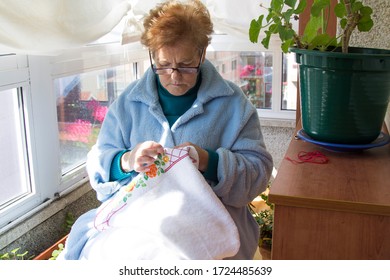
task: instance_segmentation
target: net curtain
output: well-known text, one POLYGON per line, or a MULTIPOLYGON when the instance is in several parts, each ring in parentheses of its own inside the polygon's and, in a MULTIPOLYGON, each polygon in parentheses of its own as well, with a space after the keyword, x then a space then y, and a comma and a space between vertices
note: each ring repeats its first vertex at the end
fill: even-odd
POLYGON ((118 0, 34 0, 0 0, 0 52, 33 53, 40 53, 51 52, 81 46, 91 42, 110 32, 127 13, 131 6, 129 1, 118 0))
MULTIPOLYGON (((110 34, 117 34, 118 40, 124 44, 137 41, 142 31, 142 20, 149 10, 162 0, 156 0, 41 0, 0 0, 0 53, 10 52, 21 53, 31 53, 48 54, 98 41, 101 38, 110 34)), ((203 0, 210 12, 214 25, 215 32, 224 33, 248 39, 248 30, 250 22, 253 18, 257 18, 264 9, 259 6, 261 1, 266 7, 271 0, 203 0)))

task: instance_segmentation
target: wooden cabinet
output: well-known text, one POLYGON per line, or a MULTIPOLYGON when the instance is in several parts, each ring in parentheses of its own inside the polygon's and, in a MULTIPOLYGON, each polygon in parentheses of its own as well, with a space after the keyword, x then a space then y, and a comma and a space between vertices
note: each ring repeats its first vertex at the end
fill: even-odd
POLYGON ((269 193, 269 201, 275 204, 272 255, 272 259, 351 259, 355 260, 360 259, 366 260, 373 259, 390 259, 390 144, 384 146, 357 152, 333 152, 302 140, 292 139, 286 154, 290 158, 295 159, 300 151, 319 151, 328 157, 329 162, 325 164, 315 164, 311 163, 295 164, 285 158, 282 162, 269 193))

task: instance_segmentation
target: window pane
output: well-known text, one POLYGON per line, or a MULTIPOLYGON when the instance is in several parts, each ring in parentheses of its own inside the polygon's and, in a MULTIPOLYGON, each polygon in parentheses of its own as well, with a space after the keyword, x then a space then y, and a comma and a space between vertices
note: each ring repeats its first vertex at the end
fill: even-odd
POLYGON ((0 91, 0 127, 2 136, 0 138, 0 157, 2 160, 0 163, 0 176, 1 180, 0 189, 0 206, 4 206, 8 202, 30 192, 30 187, 25 154, 25 141, 23 115, 23 107, 20 101, 21 99, 21 91, 15 88, 10 90, 0 91))
POLYGON ((207 58, 215 65, 217 69, 224 78, 233 82, 240 86, 246 95, 257 108, 262 109, 271 109, 272 105, 272 81, 273 61, 271 52, 236 52, 218 51, 216 52, 208 52, 207 58))
POLYGON ((296 110, 297 94, 297 65, 295 61, 295 54, 293 53, 283 54, 283 66, 282 89, 282 102, 281 106, 282 110, 296 110))
POLYGON ((54 82, 55 91, 57 96, 57 110, 61 155, 61 166, 63 174, 81 165, 85 162, 87 153, 95 143, 103 120, 110 104, 120 95, 128 84, 135 79, 133 64, 128 64, 112 68, 101 70, 55 79, 54 82))

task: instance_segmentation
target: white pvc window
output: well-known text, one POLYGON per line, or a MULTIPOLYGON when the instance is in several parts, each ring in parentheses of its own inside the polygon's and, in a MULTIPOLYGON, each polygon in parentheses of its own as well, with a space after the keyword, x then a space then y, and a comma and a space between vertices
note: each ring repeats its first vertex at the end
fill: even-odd
POLYGON ((132 62, 124 65, 58 78, 54 80, 54 88, 57 99, 57 115, 59 134, 61 162, 62 175, 82 165, 85 163, 87 154, 91 148, 96 142, 101 126, 109 107, 112 103, 123 91, 128 84, 135 79, 134 68, 132 62))
POLYGON ((12 221, 18 219, 30 210, 39 204, 39 197, 41 193, 35 188, 35 170, 31 162, 33 155, 31 147, 32 142, 32 138, 31 130, 32 124, 30 112, 31 111, 31 98, 29 80, 28 61, 26 56, 10 54, 2 54, 0 57, 0 177, 0 229, 12 221))
POLYGON ((298 77, 298 67, 295 61, 295 57, 294 53, 283 54, 282 77, 282 99, 281 110, 296 110, 297 106, 297 93, 298 87, 297 89, 298 83, 297 79, 298 77))
POLYGON ((24 115, 22 95, 22 87, 17 88, 12 88, 0 91, 0 129, 1 133, 0 142, 0 176, 1 180, 0 187, 0 209, 4 208, 11 203, 31 193, 31 189, 28 165, 27 156, 27 150, 24 120, 24 115))
POLYGON ((239 85, 245 94, 258 110, 259 116, 263 118, 286 119, 295 119, 297 91, 297 69, 293 54, 283 55, 278 39, 271 40, 269 49, 264 49, 261 44, 251 44, 249 40, 233 38, 227 35, 214 35, 212 42, 207 51, 207 57, 215 66, 222 77, 239 85))
POLYGON ((216 66, 222 77, 239 85, 249 100, 259 109, 272 109, 272 73, 273 69, 272 56, 272 52, 257 52, 253 51, 243 52, 216 51, 209 54, 208 59, 216 66))
POLYGON ((60 193, 71 190, 82 182, 88 180, 85 165, 87 154, 96 141, 102 123, 110 105, 124 90, 130 83, 141 76, 146 69, 144 65, 149 61, 147 51, 137 44, 124 47, 116 44, 109 45, 94 45, 84 49, 84 51, 71 51, 52 60, 51 79, 51 86, 55 100, 55 120, 58 133, 57 138, 59 153, 60 193))
POLYGON ((110 105, 123 91, 127 85, 142 75, 148 63, 147 51, 137 45, 124 47, 117 44, 95 45, 69 51, 57 56, 45 56, 0 54, 0 197, 0 234, 44 207, 47 203, 72 190, 88 180, 85 165, 86 155, 95 142, 101 124, 110 105), (70 100, 66 99, 74 92, 78 94, 70 100), (78 85, 73 88, 76 80, 78 85))

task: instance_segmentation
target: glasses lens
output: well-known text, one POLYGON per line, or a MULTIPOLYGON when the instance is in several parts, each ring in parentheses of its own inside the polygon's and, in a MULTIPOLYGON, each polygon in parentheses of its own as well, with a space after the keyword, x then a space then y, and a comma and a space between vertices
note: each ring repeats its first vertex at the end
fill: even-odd
POLYGON ((154 68, 154 72, 159 75, 167 75, 172 73, 172 69, 170 68, 154 68))
POLYGON ((194 74, 198 72, 198 68, 196 67, 183 67, 179 68, 154 68, 154 72, 159 75, 168 75, 172 74, 173 71, 176 70, 180 73, 183 74, 194 74))
POLYGON ((179 68, 177 69, 180 73, 185 74, 193 74, 198 72, 198 68, 196 67, 182 67, 184 68, 179 68))

